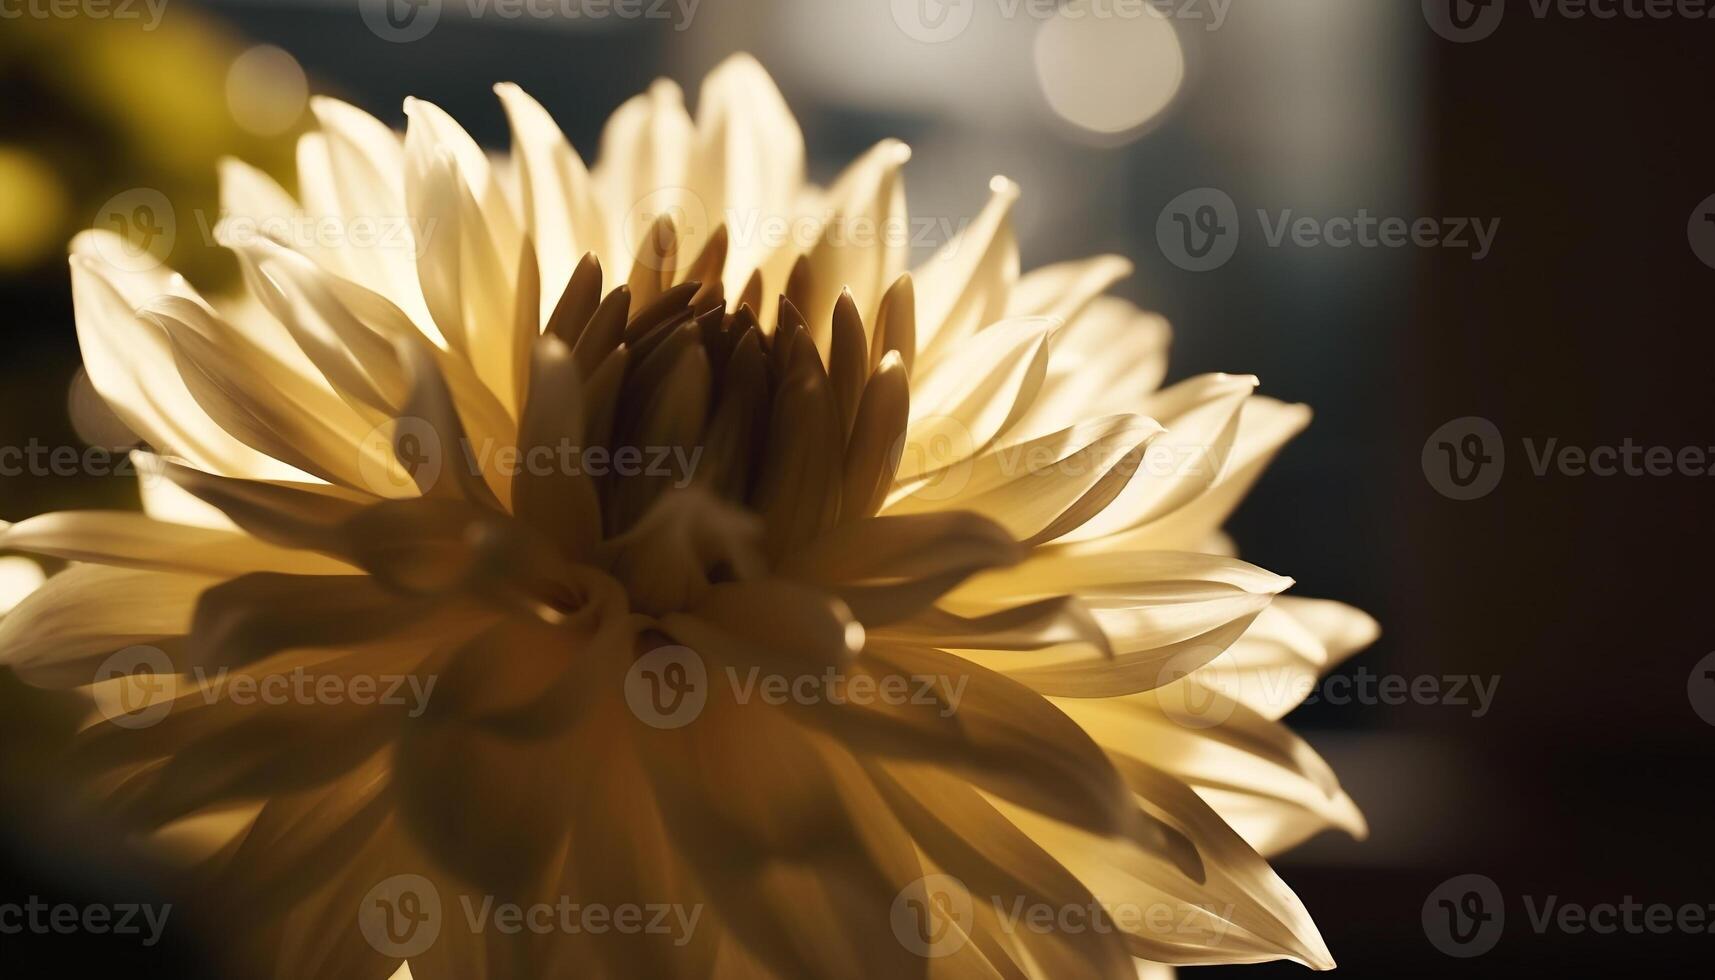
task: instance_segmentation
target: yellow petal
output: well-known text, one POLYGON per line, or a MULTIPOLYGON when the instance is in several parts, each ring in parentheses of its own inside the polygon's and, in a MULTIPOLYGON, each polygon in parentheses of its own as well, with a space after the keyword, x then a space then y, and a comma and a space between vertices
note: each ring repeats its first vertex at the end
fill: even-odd
POLYGON ((142 569, 209 575, 238 575, 257 570, 299 574, 358 574, 358 569, 317 553, 277 547, 238 531, 169 524, 132 512, 76 511, 39 515, 0 531, 0 547, 75 561, 142 569))
POLYGON ((82 686, 95 682, 97 665, 104 658, 127 646, 152 643, 187 632, 196 599, 220 578, 86 565, 71 568, 50 578, 0 620, 0 664, 12 668, 29 682, 57 686, 82 686))

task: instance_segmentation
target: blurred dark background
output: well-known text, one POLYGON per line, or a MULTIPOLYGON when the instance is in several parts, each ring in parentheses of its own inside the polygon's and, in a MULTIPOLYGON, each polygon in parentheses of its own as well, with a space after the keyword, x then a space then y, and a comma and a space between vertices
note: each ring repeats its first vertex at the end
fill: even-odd
MULTIPOLYGON (((1500 679, 1487 715, 1457 704, 1308 704, 1291 721, 1333 764, 1373 827, 1367 843, 1324 837, 1277 861, 1349 977, 1504 975, 1538 967, 1572 974, 1708 975, 1715 934, 1607 935, 1533 931, 1521 898, 1582 903, 1713 904, 1711 728, 1694 711, 1687 678, 1710 650, 1709 477, 1534 475, 1523 443, 1715 447, 1710 309, 1715 273, 1694 251, 1686 230, 1715 187, 1707 85, 1715 66, 1715 20, 1570 17, 1516 3, 1489 37, 1449 41, 1410 0, 1234 0, 1215 30, 1216 5, 1179 2, 1172 35, 1129 25, 1091 36, 981 0, 963 34, 936 44, 911 35, 888 0, 704 0, 690 21, 472 17, 451 0, 427 37, 398 44, 367 28, 356 3, 169 2, 158 25, 7 20, 0 39, 0 445, 76 445, 103 424, 81 392, 62 242, 129 187, 162 187, 181 205, 174 264, 216 285, 231 272, 206 249, 193 210, 213 211, 213 158, 235 153, 289 178, 303 87, 347 99, 398 125, 408 93, 439 103, 493 148, 507 142, 492 82, 516 80, 554 113, 587 161, 608 112, 662 73, 688 87, 732 50, 751 50, 772 70, 803 125, 818 180, 884 135, 908 141, 911 213, 957 220, 978 210, 992 172, 1018 179, 1024 267, 1110 250, 1134 259, 1139 271, 1120 291, 1174 323, 1172 380, 1215 369, 1260 375, 1264 394, 1314 405, 1316 423, 1284 452, 1229 528, 1249 560, 1297 578, 1299 594, 1340 598, 1376 615, 1385 636, 1344 672, 1500 679), (1479 260, 1468 247, 1271 247, 1255 215, 1499 219, 1494 248, 1479 260), (1445 879, 1468 872, 1492 877, 1506 898, 1507 929, 1494 950, 1471 960, 1446 957, 1425 935, 1424 902, 1445 879), (1492 494, 1464 502, 1439 494, 1421 463, 1426 439, 1444 423, 1469 415, 1492 420, 1506 443, 1506 473, 1492 494), (1156 236, 1158 217, 1184 191, 1216 187, 1235 200, 1243 232, 1231 262, 1201 274, 1174 266, 1156 236), (241 105, 269 131, 235 125, 241 105)), ((148 901, 151 874, 87 834, 58 835, 27 774, 14 763, 0 801, 0 901, 148 901)), ((16 977, 123 967, 136 976, 195 976, 195 950, 172 929, 158 948, 102 937, 0 936, 0 972, 16 977)), ((87 477, 0 478, 0 520, 66 507, 130 505, 130 481, 87 477)), ((0 724, 5 756, 30 762, 54 720, 10 713, 0 724)), ((1299 969, 1267 965, 1241 974, 1261 978, 1299 969)))

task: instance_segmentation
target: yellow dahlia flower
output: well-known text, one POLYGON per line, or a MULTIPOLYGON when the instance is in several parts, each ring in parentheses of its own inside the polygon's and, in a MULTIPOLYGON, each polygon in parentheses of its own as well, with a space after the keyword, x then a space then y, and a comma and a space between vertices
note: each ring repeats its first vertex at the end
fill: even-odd
POLYGON ((102 808, 187 867, 250 959, 281 977, 1019 977, 1135 977, 1173 965, 1292 959, 1322 969, 1333 963, 1307 912, 1262 857, 1331 826, 1362 834, 1362 819, 1317 755, 1278 723, 1317 673, 1374 638, 1369 618, 1336 603, 1277 598, 1291 581, 1231 557, 1218 527, 1308 410, 1255 397, 1253 377, 1202 376, 1163 390, 1166 324, 1105 291, 1129 266, 1110 256, 1022 274, 1008 212, 1019 190, 997 177, 989 205, 929 262, 907 274, 902 144, 884 141, 824 188, 805 183, 801 132, 763 69, 738 56, 705 79, 694 119, 666 80, 617 110, 588 171, 541 106, 510 84, 496 88, 514 130, 512 155, 492 158, 436 106, 410 100, 404 138, 354 107, 322 98, 300 147, 298 197, 239 162, 224 163, 221 238, 242 264, 248 295, 216 303, 165 270, 126 268, 113 241, 88 232, 71 246, 78 332, 92 383, 155 453, 142 455, 144 513, 59 512, 10 526, 0 546, 73 560, 0 621, 0 660, 39 682, 90 687, 97 706, 70 764, 102 808))

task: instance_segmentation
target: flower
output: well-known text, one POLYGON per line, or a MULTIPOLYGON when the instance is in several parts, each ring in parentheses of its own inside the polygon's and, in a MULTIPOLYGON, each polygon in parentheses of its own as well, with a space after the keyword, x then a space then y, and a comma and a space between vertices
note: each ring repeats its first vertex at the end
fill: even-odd
POLYGON ((1362 834, 1363 820, 1317 755, 1278 722, 1313 677, 1376 635, 1364 614, 1334 603, 1278 597, 1292 582, 1234 558, 1218 528, 1276 450, 1308 422, 1308 410, 1253 396, 1256 379, 1214 374, 1163 389, 1166 324, 1105 292, 1129 267, 1112 256, 1022 274, 1008 213, 1019 189, 998 177, 982 214, 909 275, 900 143, 882 142, 823 189, 806 184, 800 130, 764 70, 737 56, 706 79, 694 121, 669 81, 622 105, 606 126, 599 163, 588 171, 543 109, 513 85, 497 87, 514 132, 511 157, 492 159, 437 107, 409 100, 404 138, 347 104, 317 99, 318 130, 300 142, 298 198, 237 161, 224 163, 221 241, 239 258, 248 295, 215 303, 163 269, 116 269, 100 232, 74 240, 71 259, 79 334, 91 382, 157 455, 142 454, 144 513, 54 513, 10 527, 0 546, 73 560, 0 623, 0 660, 42 683, 91 685, 100 706, 71 761, 102 807, 196 870, 195 883, 233 916, 237 949, 283 977, 438 977, 675 976, 1133 976, 1165 964, 1332 960, 1308 914, 1263 858, 1329 826, 1362 834), (111 697, 154 660, 151 693, 111 697))

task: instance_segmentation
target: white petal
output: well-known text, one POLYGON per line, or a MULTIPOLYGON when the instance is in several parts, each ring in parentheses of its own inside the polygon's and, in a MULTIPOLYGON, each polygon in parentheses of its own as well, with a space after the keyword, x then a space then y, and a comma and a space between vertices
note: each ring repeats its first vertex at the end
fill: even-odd
POLYGON ((164 523, 232 530, 237 527, 219 510, 185 491, 166 476, 164 462, 158 455, 135 449, 128 457, 137 473, 139 493, 144 514, 164 523))
POLYGON ((14 668, 28 682, 57 686, 81 686, 93 683, 98 660, 129 645, 149 643, 184 634, 189 628, 197 597, 221 578, 115 568, 98 565, 78 565, 51 577, 0 621, 0 665, 14 668))
POLYGON ((682 92, 676 84, 664 79, 656 81, 647 92, 631 98, 610 116, 601 136, 600 156, 592 174, 607 213, 609 249, 602 257, 615 282, 628 280, 638 246, 658 215, 690 216, 684 224, 710 225, 711 217, 689 191, 687 171, 695 130, 684 106, 682 92))
POLYGON ((525 227, 535 245, 541 274, 540 316, 543 323, 551 314, 580 258, 591 251, 606 259, 611 251, 601 207, 586 166, 544 108, 515 84, 506 83, 494 87, 504 106, 512 130, 513 152, 518 169, 525 227))
POLYGON ((311 106, 325 138, 337 190, 347 202, 358 203, 365 208, 399 213, 404 205, 404 153, 398 134, 366 112, 339 100, 319 96, 311 99, 311 106))
POLYGON ((136 512, 90 511, 55 512, 34 517, 0 532, 0 549, 13 549, 80 562, 207 575, 238 575, 264 571, 288 574, 357 574, 357 568, 314 552, 285 549, 238 532, 163 523, 136 512))
POLYGON ((1367 836, 1367 825, 1353 802, 1341 789, 1331 769, 1310 746, 1284 726, 1196 682, 1198 674, 1154 691, 1119 699, 1056 702, 1109 751, 1133 755, 1169 773, 1196 790, 1254 848, 1264 854, 1278 853, 1325 829, 1339 829, 1360 838, 1367 836))
POLYGON ((199 404, 228 431, 260 451, 331 482, 363 486, 364 458, 371 458, 371 465, 385 465, 378 447, 366 445, 366 435, 374 427, 317 378, 306 378, 273 360, 259 348, 246 343, 236 330, 193 302, 165 296, 145 305, 139 315, 167 331, 181 376, 199 404))
POLYGON ((323 242, 288 242, 294 247, 315 257, 324 267, 387 297, 420 324, 429 321, 415 273, 415 253, 433 229, 415 221, 406 206, 404 154, 399 134, 367 113, 338 100, 317 96, 310 101, 321 130, 299 140, 299 179, 306 207, 312 216, 334 218, 341 237, 323 242))
POLYGON ((407 103, 407 197, 414 219, 435 230, 425 240, 418 262, 419 281, 436 324, 454 352, 463 355, 515 418, 518 407, 514 333, 519 321, 515 314, 518 263, 523 253, 522 237, 499 190, 484 193, 483 186, 494 183, 485 157, 478 172, 471 169, 471 141, 439 109, 414 99, 407 103))
POLYGON ((1212 487, 1231 463, 1241 407, 1257 385, 1256 378, 1215 374, 1192 379, 1162 391, 1146 402, 1147 412, 1168 430, 1151 443, 1137 475, 1108 509, 1065 538, 1068 542, 1092 540, 1154 521, 1194 501, 1212 487))
MULTIPOLYGON (((694 162, 690 172, 710 219, 727 224, 729 230, 756 227, 755 222, 789 217, 804 178, 805 149, 802 133, 778 89, 763 67, 748 54, 735 54, 724 61, 705 78, 698 96, 694 162)), ((771 248, 764 236, 752 235, 732 238, 722 278, 730 295, 736 295, 753 270, 759 267, 771 248)), ((702 242, 693 238, 693 253, 702 242)))
POLYGON ((941 356, 967 337, 1004 317, 1010 291, 1019 274, 1018 245, 1008 216, 1020 193, 1017 184, 997 176, 991 183, 991 199, 974 222, 913 273, 917 285, 919 350, 929 358, 941 356))
POLYGON ((15 556, 0 557, 0 616, 14 608, 44 582, 45 575, 41 567, 27 558, 15 556))
POLYGON ((1197 497, 1134 530, 1113 536, 1109 541, 1113 546, 1179 549, 1195 547, 1220 528, 1274 458, 1280 449, 1308 425, 1312 414, 1305 405, 1288 404, 1262 397, 1252 397, 1244 402, 1232 446, 1214 482, 1197 497))
POLYGON ((135 315, 135 307, 162 295, 195 296, 177 277, 140 275, 121 276, 92 255, 97 232, 86 232, 74 241, 71 260, 74 304, 80 344, 91 382, 120 418, 157 448, 181 455, 210 472, 256 479, 303 479, 303 473, 246 445, 222 429, 193 398, 179 374, 165 331, 135 315))
POLYGON ((1358 610, 1337 602, 1283 596, 1263 612, 1243 637, 1226 652, 1193 675, 1199 683, 1236 699, 1265 717, 1278 720, 1298 706, 1313 689, 1317 680, 1352 654, 1373 642, 1381 630, 1373 618, 1358 610))
POLYGON ((243 219, 249 222, 261 233, 270 226, 270 222, 289 218, 300 210, 298 204, 270 175, 237 159, 226 157, 217 162, 222 217, 243 219))
POLYGON ((448 150, 454 155, 459 169, 481 208, 488 230, 502 254, 515 254, 522 236, 522 226, 491 165, 487 154, 452 117, 433 104, 420 99, 408 98, 405 103, 407 119, 407 153, 409 153, 410 129, 414 127, 427 129, 430 144, 448 150))
POLYGON ((1042 438, 991 449, 964 465, 956 464, 944 483, 933 473, 888 507, 887 513, 908 513, 947 508, 969 509, 994 519, 1020 540, 1046 542, 1071 531, 1102 509, 1131 479, 1143 446, 1163 430, 1151 420, 1124 415, 1095 419, 1042 438))
POLYGON ((1069 318, 1051 337, 1049 370, 1035 404, 1017 426, 1021 436, 1042 435, 1091 418, 1117 414, 1149 414, 1149 400, 1166 374, 1170 331, 1164 318, 1143 311, 1123 299, 1102 296, 1068 314, 1069 318))
POLYGON ((1173 776, 1143 764, 1120 758, 1121 768, 1143 808, 1192 838, 1205 862, 1206 880, 1195 883, 1171 865, 1122 838, 1104 838, 1078 830, 995 798, 995 805, 1082 880, 1105 907, 1137 909, 1160 920, 1161 910, 1172 911, 1172 929, 1144 929, 1128 932, 1133 955, 1145 955, 1153 961, 1186 964, 1258 962, 1288 958, 1322 970, 1333 967, 1332 958, 1303 905, 1270 868, 1219 816, 1173 776))
POLYGON ((1070 323, 1111 286, 1133 272, 1132 263, 1120 256, 1104 255, 1088 259, 1061 263, 1034 270, 1020 277, 1011 291, 1006 310, 1008 316, 1051 316, 1070 323))
POLYGON ((1048 336, 1055 322, 1041 319, 1023 319, 995 324, 959 348, 957 356, 941 359, 912 377, 910 423, 896 480, 902 485, 971 457, 1002 435, 1031 405, 1041 385, 1049 361, 1048 336))
POLYGON ((1278 593, 1291 586, 1291 580, 1234 559, 1190 553, 1148 552, 1075 553, 1052 548, 1015 567, 982 574, 942 601, 943 607, 963 615, 978 615, 1057 595, 1073 594, 1090 610, 1109 639, 1116 656, 1107 659, 1078 648, 1039 652, 1025 659, 1007 653, 968 652, 966 656, 1004 672, 1046 694, 1075 697, 1109 697, 1158 688, 1211 661, 1233 643, 1278 593))

